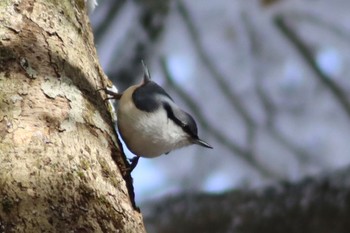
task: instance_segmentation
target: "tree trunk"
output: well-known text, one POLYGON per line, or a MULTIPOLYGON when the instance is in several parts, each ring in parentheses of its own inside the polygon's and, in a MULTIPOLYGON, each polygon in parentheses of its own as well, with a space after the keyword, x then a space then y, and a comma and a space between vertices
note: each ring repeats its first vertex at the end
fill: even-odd
POLYGON ((119 148, 111 119, 101 95, 96 89, 105 87, 108 82, 98 63, 92 35, 83 0, 62 0, 58 1, 40 0, 0 0, 0 232, 145 232, 142 217, 133 207, 130 201, 129 193, 122 175, 125 170, 125 160, 119 148))

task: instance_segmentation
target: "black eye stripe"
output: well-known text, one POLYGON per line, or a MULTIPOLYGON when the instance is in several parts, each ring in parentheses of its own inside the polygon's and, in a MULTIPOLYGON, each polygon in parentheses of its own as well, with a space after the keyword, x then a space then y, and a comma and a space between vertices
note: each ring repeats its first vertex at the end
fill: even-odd
POLYGON ((163 103, 164 109, 166 110, 168 118, 172 120, 178 125, 181 127, 184 127, 184 123, 180 121, 180 120, 176 118, 169 104, 167 103, 163 103))
POLYGON ((168 118, 172 120, 175 124, 179 125, 184 131, 194 138, 198 138, 197 133, 197 128, 194 121, 191 119, 192 126, 183 121, 182 121, 176 117, 171 107, 168 103, 163 103, 164 109, 166 110, 168 118))

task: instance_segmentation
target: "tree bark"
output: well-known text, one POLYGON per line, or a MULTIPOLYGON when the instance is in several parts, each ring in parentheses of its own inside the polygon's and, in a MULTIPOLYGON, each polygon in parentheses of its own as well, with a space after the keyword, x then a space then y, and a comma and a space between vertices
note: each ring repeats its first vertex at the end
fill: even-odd
POLYGON ((115 131, 101 93, 95 91, 108 85, 108 80, 104 75, 98 63, 92 35, 83 0, 1 0, 0 5, 0 232, 144 232, 142 216, 133 208, 123 176, 126 165, 124 156, 120 151, 115 131))

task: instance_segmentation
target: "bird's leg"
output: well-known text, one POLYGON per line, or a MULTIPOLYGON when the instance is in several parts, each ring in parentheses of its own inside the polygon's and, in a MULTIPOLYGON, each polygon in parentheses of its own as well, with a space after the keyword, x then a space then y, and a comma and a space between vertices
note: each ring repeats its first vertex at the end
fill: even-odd
POLYGON ((136 156, 134 157, 130 159, 129 158, 130 164, 129 168, 130 170, 129 172, 131 173, 137 165, 140 158, 139 156, 136 156))
POLYGON ((108 97, 104 100, 115 99, 119 100, 121 98, 122 94, 123 93, 112 92, 114 91, 109 90, 106 88, 100 88, 102 89, 98 89, 97 91, 101 91, 101 90, 105 91, 105 93, 113 97, 108 97))

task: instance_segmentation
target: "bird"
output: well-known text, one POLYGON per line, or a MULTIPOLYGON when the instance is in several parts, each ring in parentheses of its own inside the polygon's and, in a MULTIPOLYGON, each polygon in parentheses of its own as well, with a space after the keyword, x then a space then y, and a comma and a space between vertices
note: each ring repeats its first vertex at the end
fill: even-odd
POLYGON ((112 96, 112 98, 119 100, 117 112, 117 127, 120 135, 129 150, 137 156, 132 159, 132 169, 135 167, 140 157, 151 158, 157 157, 183 147, 195 144, 207 148, 214 148, 206 142, 198 137, 198 133, 197 124, 191 115, 180 108, 166 91, 160 86, 156 82, 152 81, 149 71, 142 60, 142 64, 144 73, 142 83, 131 86, 122 93, 117 93, 106 89, 106 93, 112 96))

